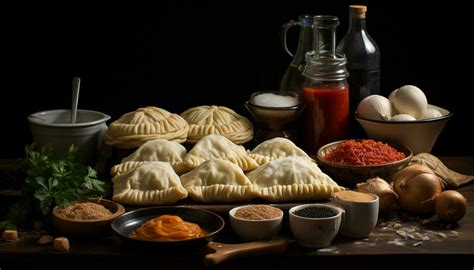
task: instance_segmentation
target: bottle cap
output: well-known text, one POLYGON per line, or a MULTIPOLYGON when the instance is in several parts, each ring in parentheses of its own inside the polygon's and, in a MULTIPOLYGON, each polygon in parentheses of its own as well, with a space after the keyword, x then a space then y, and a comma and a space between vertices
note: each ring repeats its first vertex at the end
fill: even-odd
POLYGON ((365 14, 367 11, 367 6, 361 5, 350 5, 350 13, 353 18, 364 18, 366 17, 365 14))

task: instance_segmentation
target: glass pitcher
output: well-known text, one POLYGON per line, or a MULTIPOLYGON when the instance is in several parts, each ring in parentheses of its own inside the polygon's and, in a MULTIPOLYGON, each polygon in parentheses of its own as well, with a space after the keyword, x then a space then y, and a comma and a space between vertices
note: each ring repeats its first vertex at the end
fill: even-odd
POLYGON ((280 91, 295 92, 301 100, 301 85, 305 79, 302 74, 305 63, 305 53, 312 49, 313 31, 312 27, 313 21, 313 16, 309 15, 300 15, 297 22, 292 20, 286 23, 282 26, 280 34, 282 46, 288 54, 293 58, 286 70, 280 84, 280 91), (300 28, 298 45, 295 53, 294 54, 288 49, 287 42, 287 31, 294 26, 299 26, 300 28))

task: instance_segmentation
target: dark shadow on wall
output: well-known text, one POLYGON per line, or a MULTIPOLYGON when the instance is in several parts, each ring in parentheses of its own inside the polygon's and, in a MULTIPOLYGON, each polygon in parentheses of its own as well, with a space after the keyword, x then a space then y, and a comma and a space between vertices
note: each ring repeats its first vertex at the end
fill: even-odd
MULTIPOLYGON (((72 78, 79 75, 82 79, 80 108, 102 111, 116 119, 121 115, 142 106, 154 105, 179 113, 192 106, 216 104, 228 106, 245 115, 249 116, 243 105, 253 91, 276 89, 283 72, 291 59, 280 46, 279 31, 282 24, 302 14, 330 14, 339 16, 338 41, 348 28, 348 6, 352 1, 318 1, 300 0, 280 2, 240 1, 201 1, 161 1, 145 6, 116 5, 105 8, 86 6, 72 7, 21 7, 10 9, 13 20, 2 19, 8 25, 2 35, 4 49, 1 112, 3 116, 2 148, 0 158, 23 157, 23 146, 32 141, 26 117, 33 112, 50 109, 69 108, 72 78)), ((468 87, 462 82, 465 78, 459 64, 464 59, 453 52, 462 51, 462 42, 454 37, 461 35, 452 33, 454 23, 456 31, 467 34, 467 16, 462 16, 463 8, 457 5, 452 12, 447 6, 414 7, 407 1, 359 1, 368 5, 368 31, 378 44, 382 53, 382 94, 387 95, 393 90, 405 84, 414 84, 424 90, 431 103, 454 111, 455 115, 443 132, 432 152, 441 155, 474 155, 474 144, 466 127, 473 115, 470 105, 468 87)), ((289 46, 294 49, 298 32, 293 29, 289 36, 289 46)))

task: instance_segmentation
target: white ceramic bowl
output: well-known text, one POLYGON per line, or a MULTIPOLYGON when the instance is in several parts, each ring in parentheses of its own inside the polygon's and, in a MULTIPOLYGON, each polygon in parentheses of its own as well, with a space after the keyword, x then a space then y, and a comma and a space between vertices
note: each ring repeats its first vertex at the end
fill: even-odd
POLYGON ((306 204, 292 207, 289 211, 289 219, 291 231, 299 244, 306 247, 315 248, 320 248, 329 246, 339 231, 341 225, 342 217, 344 210, 333 205, 321 204, 306 204), (295 214, 296 211, 306 208, 311 208, 330 208, 336 213, 334 216, 322 218, 317 218, 303 217, 295 214))
POLYGON ((436 118, 412 121, 395 121, 373 120, 362 118, 355 114, 355 118, 361 125, 367 134, 369 138, 376 140, 393 143, 409 147, 415 155, 419 153, 430 153, 439 135, 451 117, 452 119, 453 113, 442 108, 431 105, 429 106, 439 110, 443 116, 436 118))
POLYGON ((31 114, 28 118, 32 135, 36 145, 40 147, 49 144, 53 145, 53 152, 55 157, 59 157, 66 152, 70 145, 73 144, 79 147, 78 157, 77 161, 84 164, 93 165, 97 156, 97 153, 103 141, 103 137, 107 128, 106 121, 110 119, 109 115, 100 112, 87 110, 77 110, 77 116, 76 123, 70 124, 70 110, 50 110, 48 111, 43 111, 31 114))
POLYGON ((250 206, 252 205, 246 205, 233 208, 229 212, 229 217, 232 228, 237 235, 244 240, 247 241, 268 240, 273 238, 277 235, 280 230, 283 218, 283 210, 279 217, 271 219, 255 220, 236 218, 235 213, 241 208, 250 206))

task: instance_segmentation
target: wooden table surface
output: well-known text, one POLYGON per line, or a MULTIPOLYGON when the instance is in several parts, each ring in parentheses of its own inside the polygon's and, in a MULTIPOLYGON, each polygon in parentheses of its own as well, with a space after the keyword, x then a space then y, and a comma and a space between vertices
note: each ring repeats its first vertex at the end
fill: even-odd
MULTIPOLYGON (((290 268, 308 265, 320 266, 328 264, 339 267, 360 267, 377 269, 386 268, 414 268, 415 261, 419 260, 424 269, 474 269, 474 183, 458 189, 468 200, 467 213, 460 223, 451 227, 439 223, 435 217, 412 217, 402 213, 395 212, 387 217, 381 217, 376 228, 367 239, 351 239, 338 236, 330 247, 319 249, 302 248, 292 238, 286 219, 280 235, 289 238, 288 248, 283 254, 251 256, 227 261, 217 266, 228 269, 244 269, 248 267, 265 269, 290 268), (399 232, 404 230, 409 236, 403 237, 399 232), (413 239, 420 235, 425 237, 425 240, 413 239)), ((67 253, 55 251, 51 245, 43 246, 35 244, 41 232, 20 231, 21 241, 15 242, 0 241, 0 269, 39 269, 43 268, 54 269, 75 269, 134 268, 151 264, 158 268, 170 266, 174 269, 189 268, 205 268, 202 256, 210 252, 203 247, 192 250, 169 251, 132 248, 125 245, 111 233, 99 239, 70 239, 71 249, 67 253)), ((451 169, 464 174, 474 175, 474 157, 442 157, 443 162, 451 169)), ((226 228, 217 241, 227 243, 240 243, 227 224, 226 228)), ((220 211, 224 208, 215 207, 216 211, 220 211)))

